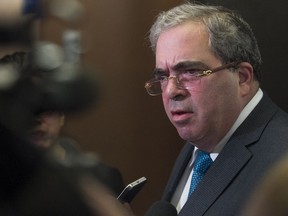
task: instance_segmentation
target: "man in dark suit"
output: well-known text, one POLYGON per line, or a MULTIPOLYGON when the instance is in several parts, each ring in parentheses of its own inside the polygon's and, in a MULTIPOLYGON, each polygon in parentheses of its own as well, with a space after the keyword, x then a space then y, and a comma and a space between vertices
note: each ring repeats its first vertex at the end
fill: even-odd
POLYGON ((156 56, 156 68, 154 72, 154 78, 146 83, 147 92, 153 96, 161 94, 166 113, 171 122, 176 128, 181 138, 187 141, 176 161, 167 185, 163 195, 163 199, 172 203, 177 209, 179 215, 186 216, 214 215, 233 216, 240 214, 243 206, 257 184, 268 169, 281 157, 288 151, 288 115, 273 103, 268 96, 260 89, 261 73, 261 57, 255 37, 250 27, 240 16, 224 8, 186 3, 160 14, 150 31, 151 46, 156 56), (200 154, 208 158, 206 163, 201 165, 200 154), (190 184, 197 188, 190 191, 190 184), (204 174, 200 178, 198 173, 204 174))

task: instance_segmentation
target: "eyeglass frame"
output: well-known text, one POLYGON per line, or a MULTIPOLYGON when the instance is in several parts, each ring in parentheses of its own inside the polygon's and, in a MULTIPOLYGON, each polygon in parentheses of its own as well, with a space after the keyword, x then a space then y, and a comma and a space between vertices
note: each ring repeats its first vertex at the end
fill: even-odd
MULTIPOLYGON (((228 63, 215 68, 201 71, 199 71, 195 77, 199 77, 208 76, 212 74, 213 73, 220 71, 224 69, 232 68, 232 67, 236 68, 241 62, 242 61, 236 61, 234 62, 228 63)), ((177 83, 177 88, 180 88, 180 81, 177 75, 173 75, 175 76, 170 76, 163 79, 164 80, 157 79, 159 78, 154 78, 150 80, 145 83, 144 87, 149 95, 152 96, 157 96, 163 93, 163 92, 155 94, 149 92, 148 88, 149 88, 152 83, 154 83, 159 82, 159 83, 163 81, 167 81, 167 83, 170 79, 175 78, 177 83)), ((181 88, 184 89, 186 88, 181 88)))

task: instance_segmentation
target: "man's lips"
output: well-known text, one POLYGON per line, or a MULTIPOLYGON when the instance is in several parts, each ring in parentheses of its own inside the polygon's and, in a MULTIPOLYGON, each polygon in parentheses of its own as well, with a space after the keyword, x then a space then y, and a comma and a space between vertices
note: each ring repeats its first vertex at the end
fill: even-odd
POLYGON ((171 111, 171 114, 173 122, 177 122, 175 123, 180 122, 178 123, 186 121, 190 118, 193 113, 194 112, 189 111, 179 110, 175 111, 171 111))

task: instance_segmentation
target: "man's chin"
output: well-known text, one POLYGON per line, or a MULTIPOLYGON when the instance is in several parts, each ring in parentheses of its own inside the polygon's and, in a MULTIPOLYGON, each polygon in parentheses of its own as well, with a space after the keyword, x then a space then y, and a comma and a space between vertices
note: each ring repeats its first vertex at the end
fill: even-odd
POLYGON ((182 128, 177 128, 178 133, 180 137, 184 140, 188 141, 192 139, 192 137, 191 130, 190 130, 187 128, 186 128, 180 127, 182 128))

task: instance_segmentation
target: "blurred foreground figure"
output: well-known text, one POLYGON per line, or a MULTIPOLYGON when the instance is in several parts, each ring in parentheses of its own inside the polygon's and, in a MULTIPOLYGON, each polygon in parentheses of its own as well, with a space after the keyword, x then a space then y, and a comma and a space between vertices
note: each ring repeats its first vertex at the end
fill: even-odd
POLYGON ((257 188, 252 197, 248 200, 247 205, 242 215, 243 216, 288 216, 288 189, 287 185, 288 179, 288 155, 281 160, 274 166, 272 168, 266 175, 263 180, 257 188))
MULTIPOLYGON (((43 151, 47 151, 49 155, 57 160, 61 163, 67 166, 72 166, 78 163, 83 163, 83 159, 84 154, 81 150, 77 142, 71 138, 65 137, 61 135, 61 130, 64 125, 65 121, 65 117, 64 113, 55 111, 48 111, 36 115, 35 120, 35 124, 31 131, 28 135, 28 141, 36 147, 43 151)), ((113 191, 114 195, 118 195, 122 190, 124 186, 123 180, 120 172, 116 169, 103 164, 99 161, 95 161, 95 167, 92 166, 90 169, 91 173, 94 173, 99 180, 113 191)), ((93 160, 97 160, 96 156, 91 153, 86 153, 85 157, 91 159, 90 164, 93 160)))
POLYGON ((5 47, 11 45, 13 51, 23 47, 27 50, 32 50, 29 54, 23 53, 17 53, 5 56, 0 60, 0 182, 0 216, 11 216, 92 216, 127 216, 131 214, 116 200, 115 196, 119 191, 119 173, 102 163, 96 157, 77 152, 65 151, 64 157, 57 157, 53 154, 51 145, 59 141, 57 135, 45 130, 35 128, 35 121, 40 115, 51 113, 79 112, 93 104, 97 99, 97 85, 92 77, 87 77, 80 62, 76 61, 75 53, 69 52, 69 56, 62 53, 74 42, 69 43, 65 42, 64 50, 55 44, 43 41, 35 44, 37 27, 33 25, 40 18, 55 16, 70 24, 76 24, 83 14, 83 5, 77 0, 5 0, 0 2, 0 44, 5 47), (99 199, 104 196, 110 199, 99 199), (35 134, 30 132, 35 129, 35 134), (72 55, 73 59, 68 57, 72 55))
MULTIPOLYGON (((62 101, 59 105, 53 96, 58 97, 61 92, 51 90, 48 85, 57 86, 57 80, 55 85, 46 72, 33 68, 30 57, 25 53, 17 53, 6 56, 0 60, 0 72, 7 72, 16 74, 10 83, 0 90, 0 144, 1 148, 0 155, 0 215, 32 216, 71 215, 77 216, 82 215, 112 215, 130 215, 129 211, 115 198, 123 187, 122 176, 118 171, 100 162, 95 155, 87 155, 75 150, 73 153, 64 149, 65 154, 55 157, 55 154, 50 152, 52 146, 57 145, 61 142, 60 135, 61 128, 64 123, 64 117, 62 113, 70 107, 73 112, 76 106, 68 106, 62 101), (49 125, 35 124, 40 117, 49 121, 49 125), (99 200, 104 194, 110 199, 99 200), (87 193, 87 186, 91 189, 91 193, 87 193), (111 213, 111 209, 116 210, 111 213)), ((71 89, 75 91, 82 89, 71 89)))

